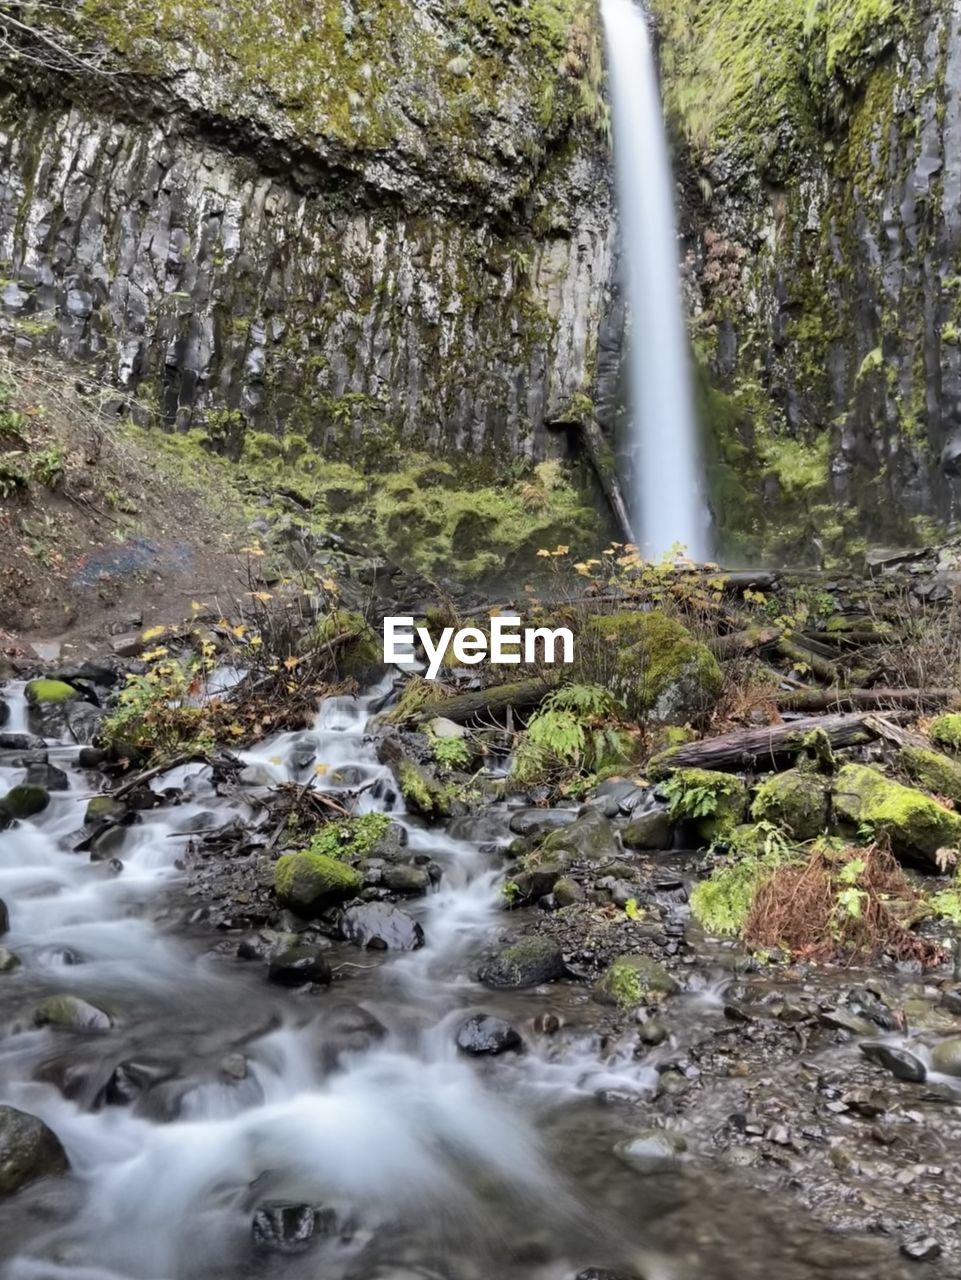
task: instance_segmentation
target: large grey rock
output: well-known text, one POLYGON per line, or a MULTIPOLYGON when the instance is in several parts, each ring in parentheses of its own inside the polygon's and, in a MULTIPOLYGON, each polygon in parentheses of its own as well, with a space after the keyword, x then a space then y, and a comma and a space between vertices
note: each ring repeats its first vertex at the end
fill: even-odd
POLYGON ((0 1105, 0 1196, 9 1196, 28 1184, 44 1177, 63 1173, 69 1168, 66 1154, 58 1138, 40 1119, 10 1106, 0 1105))
POLYGON ((597 809, 587 809, 580 814, 573 823, 549 834, 540 847, 547 854, 557 855, 564 854, 575 860, 596 863, 614 861, 620 852, 614 830, 609 820, 597 809))
POLYGON ((401 909, 385 903, 364 903, 346 909, 341 915, 341 931, 346 939, 358 946, 375 950, 414 950, 424 945, 424 933, 421 925, 401 909))

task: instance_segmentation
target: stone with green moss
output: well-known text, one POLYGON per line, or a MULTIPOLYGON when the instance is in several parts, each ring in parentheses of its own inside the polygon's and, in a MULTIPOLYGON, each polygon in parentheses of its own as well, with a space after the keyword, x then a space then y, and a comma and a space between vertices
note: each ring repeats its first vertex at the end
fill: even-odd
POLYGON ((15 786, 0 800, 0 817, 6 817, 10 819, 28 819, 44 811, 50 803, 50 795, 46 788, 38 785, 23 783, 15 786))
POLYGON ((76 689, 63 681, 46 679, 31 680, 25 687, 25 696, 30 703, 36 706, 55 704, 59 704, 79 696, 76 689))
POLYGON ((900 749, 899 756, 906 773, 917 784, 927 790, 950 801, 957 806, 961 806, 961 763, 942 753, 913 745, 905 745, 900 749))
POLYGON ((566 970, 561 951, 556 943, 546 938, 535 936, 522 939, 502 949, 487 960, 480 970, 479 979, 485 986, 495 989, 525 989, 553 981, 563 976, 566 970))
POLYGON ((406 758, 398 762, 396 769, 396 777, 405 801, 414 810, 428 817, 439 818, 450 816, 455 793, 453 786, 439 781, 415 762, 406 758))
POLYGON ((356 895, 363 885, 363 876, 358 870, 326 854, 303 850, 280 857, 275 865, 274 886, 276 895, 283 904, 299 912, 307 914, 356 895))
POLYGON ((748 807, 748 789, 745 783, 734 774, 696 768, 675 769, 668 780, 659 785, 659 791, 669 802, 668 814, 674 822, 684 820, 693 824, 694 830, 706 842, 726 840, 745 818, 748 807))
POLYGON ((610 683, 632 716, 657 723, 682 725, 703 718, 716 702, 723 682, 721 670, 713 654, 678 621, 659 609, 646 612, 623 612, 593 619, 588 628, 587 644, 582 646, 602 670, 609 662, 613 672, 610 683))
POLYGON ((830 787, 826 779, 812 770, 797 768, 772 776, 757 789, 751 808, 751 816, 757 820, 763 820, 784 828, 794 839, 801 842, 812 839, 824 832, 828 824, 830 787))
POLYGON ((569 861, 582 861, 598 864, 613 861, 620 853, 614 830, 610 822, 598 808, 589 808, 579 815, 574 822, 549 833, 537 851, 540 856, 556 858, 561 855, 569 861))
POLYGON ((108 1031, 113 1025, 113 1019, 103 1010, 73 995, 65 994, 51 996, 37 1004, 33 1010, 33 1022, 36 1027, 50 1027, 88 1033, 108 1031))
POLYGON ((836 818, 852 832, 889 839, 896 855, 924 863, 933 869, 938 869, 935 854, 941 848, 957 848, 961 843, 961 817, 922 792, 894 781, 874 767, 852 763, 844 766, 835 780, 833 801, 836 818))
POLYGON ((662 964, 645 955, 629 953, 618 956, 596 983, 592 992, 593 999, 600 1003, 629 1007, 675 994, 680 988, 677 982, 662 964))
POLYGON ((940 715, 931 722, 928 731, 930 737, 936 744, 949 750, 961 752, 961 713, 953 712, 940 715))

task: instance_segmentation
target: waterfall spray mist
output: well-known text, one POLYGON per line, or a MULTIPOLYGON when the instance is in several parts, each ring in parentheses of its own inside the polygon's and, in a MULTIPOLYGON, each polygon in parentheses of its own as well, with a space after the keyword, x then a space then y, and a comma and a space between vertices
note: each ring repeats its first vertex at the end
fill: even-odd
POLYGON ((672 178, 653 54, 645 16, 630 0, 600 0, 607 41, 614 130, 615 161, 622 233, 623 277, 632 324, 630 353, 632 516, 642 554, 655 559, 679 542, 694 559, 706 559, 709 551, 708 517, 701 492, 701 468, 679 279, 672 178))

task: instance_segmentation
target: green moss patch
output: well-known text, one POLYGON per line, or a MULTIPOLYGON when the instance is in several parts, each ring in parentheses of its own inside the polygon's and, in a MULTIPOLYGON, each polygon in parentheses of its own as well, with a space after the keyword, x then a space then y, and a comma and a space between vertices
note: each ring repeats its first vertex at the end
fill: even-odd
POLYGON ((70 685, 61 681, 45 679, 30 681, 25 688, 25 696, 32 705, 45 705, 62 703, 78 696, 77 691, 70 685))
POLYGON ((941 848, 957 848, 961 843, 961 817, 922 792, 893 781, 873 767, 848 763, 838 774, 834 788, 834 808, 837 818, 854 831, 889 839, 896 854, 921 861, 938 870, 935 855, 941 848))
POLYGON ((278 899, 285 905, 302 912, 310 912, 354 896, 362 888, 363 880, 361 873, 338 859, 325 854, 304 850, 282 856, 275 865, 274 887, 278 899))

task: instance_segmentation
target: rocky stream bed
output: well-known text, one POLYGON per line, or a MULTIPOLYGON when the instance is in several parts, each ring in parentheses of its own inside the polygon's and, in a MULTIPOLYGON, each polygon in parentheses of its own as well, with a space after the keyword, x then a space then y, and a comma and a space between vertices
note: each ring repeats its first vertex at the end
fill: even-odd
POLYGON ((312 725, 230 753, 119 781, 93 740, 121 660, 64 673, 83 694, 43 707, 12 680, 2 691, 0 909, 0 1231, 8 1280, 213 1280, 217 1277, 594 1277, 762 1277, 954 1275, 961 1264, 956 1151, 961 1132, 961 990, 950 954, 938 968, 885 960, 867 969, 758 959, 736 943, 707 937, 691 916, 688 893, 707 865, 703 844, 670 820, 657 785, 615 777, 577 802, 538 808, 503 784, 506 760, 492 752, 479 779, 492 798, 434 822, 408 810, 390 763, 393 731, 378 717, 395 703, 401 682, 389 673, 365 693, 324 699, 312 725), (278 796, 303 796, 318 775, 326 797, 366 821, 367 845, 334 886, 276 846, 278 796), (564 851, 564 875, 517 870, 518 848, 545 836, 564 851))

